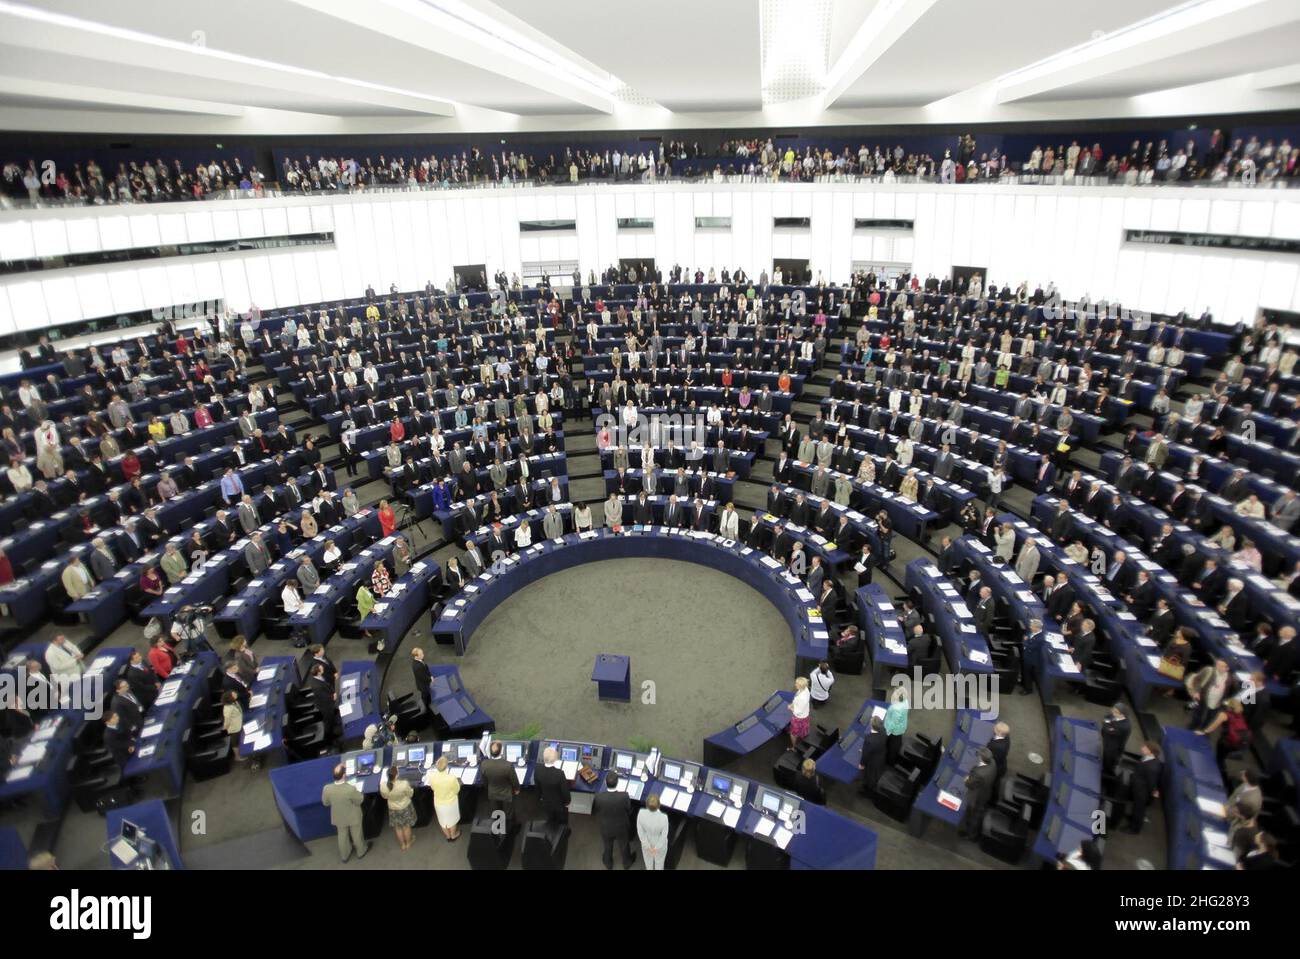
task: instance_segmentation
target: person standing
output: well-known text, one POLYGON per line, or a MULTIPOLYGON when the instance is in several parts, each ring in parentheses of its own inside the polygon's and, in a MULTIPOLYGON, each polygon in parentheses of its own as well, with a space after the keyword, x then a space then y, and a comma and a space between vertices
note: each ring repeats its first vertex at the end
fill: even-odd
POLYGON ((538 790, 540 801, 549 825, 566 825, 568 821, 568 808, 570 800, 570 786, 567 778, 557 764, 558 754, 555 748, 547 746, 542 755, 543 764, 535 768, 534 782, 538 790))
POLYGON ((503 746, 500 741, 493 741, 489 748, 489 757, 482 765, 481 773, 483 782, 487 789, 487 796, 494 810, 504 810, 508 823, 512 817, 514 796, 518 791, 518 783, 512 766, 504 757, 503 746))
POLYGON ((795 679, 794 688, 794 696, 788 707, 791 713, 791 719, 789 727, 790 746, 789 750, 794 751, 801 739, 807 736, 810 730, 810 703, 809 680, 801 676, 795 679))
POLYGON ((831 670, 828 662, 822 660, 809 676, 809 690, 812 707, 819 709, 828 702, 831 689, 835 681, 835 677, 831 670))
POLYGON ((966 791, 964 799, 965 813, 958 831, 960 836, 979 840, 984 814, 992 798, 997 772, 993 755, 987 747, 982 747, 977 750, 977 764, 966 777, 965 782, 966 791))
POLYGON ((606 789, 594 797, 593 812, 598 821, 603 845, 602 861, 608 871, 613 869, 613 850, 616 842, 621 849, 624 869, 630 868, 635 859, 635 849, 630 840, 631 802, 626 792, 618 792, 619 774, 612 769, 607 772, 605 779, 606 789))
POLYGON ((667 816, 660 808, 659 796, 651 795, 642 809, 637 813, 636 824, 637 833, 641 844, 644 864, 647 870, 663 870, 665 866, 670 829, 670 822, 667 816))
POLYGON ((413 844, 412 830, 416 821, 416 812, 412 802, 414 791, 410 783, 399 777, 398 765, 394 764, 387 769, 385 778, 380 783, 380 794, 388 803, 389 820, 398 841, 400 850, 404 852, 413 844))
POLYGON ((460 836, 459 825, 460 813, 459 793, 461 786, 460 780, 450 773, 448 760, 445 755, 439 757, 434 766, 425 777, 425 782, 431 789, 433 793, 435 815, 446 839, 455 842, 460 836))
POLYGON ((333 781, 323 788, 321 801, 324 806, 330 809, 331 822, 336 828, 341 862, 348 863, 354 851, 359 861, 370 850, 370 843, 364 840, 362 806, 364 797, 361 791, 345 781, 345 766, 340 763, 333 769, 333 781))
POLYGON ((883 728, 886 735, 886 762, 890 765, 896 762, 902 748, 903 740, 907 730, 910 703, 906 685, 899 685, 891 695, 890 703, 883 718, 883 728))

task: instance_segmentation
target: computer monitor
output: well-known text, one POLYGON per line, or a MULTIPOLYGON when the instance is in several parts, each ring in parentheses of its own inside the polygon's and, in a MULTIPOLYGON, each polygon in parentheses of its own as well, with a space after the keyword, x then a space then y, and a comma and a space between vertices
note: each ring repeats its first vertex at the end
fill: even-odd
POLYGON ((579 758, 579 749, 575 746, 565 746, 560 748, 560 757, 562 762, 577 762, 579 758))
POLYGON ((136 841, 140 833, 140 827, 129 821, 123 820, 121 824, 121 837, 127 841, 133 843, 136 841))
POLYGON ((841 752, 847 753, 858 740, 859 736, 857 732, 849 732, 842 737, 838 745, 841 752))
POLYGON ((779 694, 775 694, 765 702, 763 709, 765 712, 769 712, 781 705, 784 705, 784 700, 779 694))
POLYGON ((506 760, 511 763, 517 763, 524 753, 524 747, 522 743, 516 743, 512 742, 505 745, 504 750, 506 760))
POLYGON ((970 730, 971 720, 969 715, 963 715, 959 720, 958 726, 962 733, 968 733, 970 730))
POLYGON ((965 752, 966 744, 966 740, 957 740, 952 743, 951 753, 952 759, 956 762, 960 762, 965 752))
POLYGON ((468 760, 474 756, 477 748, 477 744, 473 742, 463 742, 456 745, 456 758, 459 760, 468 760))
POLYGON ((420 764, 425 761, 426 753, 426 747, 422 745, 420 746, 411 746, 406 752, 406 762, 411 765, 420 764))
POLYGON ((683 769, 681 763, 666 761, 663 765, 659 778, 674 782, 680 781, 683 769))
POLYGON ((372 751, 366 751, 358 754, 356 758, 356 766, 357 774, 364 776, 372 774, 374 772, 376 764, 376 753, 372 751))
POLYGON ((726 794, 730 792, 731 786, 731 781, 725 776, 714 774, 711 778, 710 783, 711 789, 716 792, 726 794))
POLYGON ((750 716, 743 720, 735 726, 735 731, 738 733, 743 733, 758 723, 758 716, 750 716))
POLYGON ((634 762, 634 755, 620 751, 614 753, 614 764, 616 769, 621 772, 627 772, 632 769, 634 762))
POLYGON ((780 799, 778 795, 765 789, 760 796, 761 808, 765 811, 774 814, 779 812, 781 805, 780 799))

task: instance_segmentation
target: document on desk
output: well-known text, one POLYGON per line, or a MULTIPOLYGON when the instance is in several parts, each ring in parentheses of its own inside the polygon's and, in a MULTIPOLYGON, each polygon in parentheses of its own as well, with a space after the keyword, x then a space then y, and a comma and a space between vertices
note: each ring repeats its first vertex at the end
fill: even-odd
POLYGON ((796 594, 801 601, 808 602, 813 602, 815 598, 811 592, 805 588, 796 589, 796 594))
POLYGON ((783 826, 775 831, 773 838, 778 847, 783 850, 786 849, 794 834, 790 829, 783 826))
POLYGON ((782 564, 778 562, 770 557, 765 556, 762 560, 762 563, 770 568, 776 569, 780 569, 782 564))
POLYGON ((962 800, 960 797, 941 789, 938 793, 937 800, 939 804, 953 811, 959 810, 962 805, 962 800))
POLYGON ((980 664, 986 664, 989 660, 989 655, 985 652, 981 650, 971 650, 969 653, 969 658, 974 662, 980 664))
POLYGON ((1227 811, 1223 803, 1203 797, 1197 797, 1197 806, 1203 812, 1219 818, 1226 818, 1227 811))
POLYGON ((693 793, 686 791, 678 791, 671 808, 681 812, 687 812, 690 807, 693 793))
POLYGON ((24 766, 18 766, 10 770, 5 780, 7 782, 18 782, 26 779, 30 777, 36 768, 32 765, 26 765, 24 766))
POLYGON ((674 808, 674 804, 680 792, 673 787, 665 785, 660 792, 659 797, 661 806, 670 808, 674 808))
POLYGON ((250 697, 250 709, 255 710, 260 708, 266 704, 268 700, 268 694, 264 693, 259 693, 250 697))
POLYGON ((566 761, 561 764, 561 768, 566 778, 571 781, 575 778, 579 765, 577 761, 566 761))
POLYGON ((737 807, 733 806, 728 806, 722 814, 722 821, 730 828, 735 828, 739 819, 741 810, 737 807))
POLYGON ((1058 662, 1063 671, 1070 673, 1079 673, 1081 670, 1070 654, 1063 652, 1058 655, 1058 662))
POLYGON ((162 732, 163 728, 163 723, 159 722, 153 722, 143 727, 140 733, 142 739, 155 736, 162 732))
POLYGON ((931 565, 922 567, 927 575, 932 578, 940 578, 942 574, 941 573, 937 566, 931 565))
POLYGON ((257 681, 267 681, 274 678, 277 672, 277 667, 273 666, 261 668, 257 675, 257 681))
POLYGON ((776 822, 764 816, 760 818, 755 827, 755 833, 760 836, 766 837, 771 836, 776 827, 776 822))
POLYGON ((264 731, 253 740, 251 748, 255 751, 260 751, 269 748, 272 744, 272 737, 269 731, 264 731))
POLYGON ((721 801, 714 799, 709 804, 706 811, 709 816, 713 818, 718 818, 722 817, 727 808, 721 801))
POLYGON ((35 743, 30 744, 23 750, 18 759, 19 764, 32 764, 40 762, 45 757, 46 747, 46 742, 35 743))

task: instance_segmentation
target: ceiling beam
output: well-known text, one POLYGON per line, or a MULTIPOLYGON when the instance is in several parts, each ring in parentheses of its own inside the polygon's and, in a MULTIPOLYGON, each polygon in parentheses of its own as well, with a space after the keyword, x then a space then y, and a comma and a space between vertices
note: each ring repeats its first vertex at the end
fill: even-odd
POLYGON ((1006 103, 1042 95, 1141 66, 1175 57, 1194 55, 1198 50, 1279 27, 1300 19, 1300 6, 1293 0, 1202 0, 1159 14, 1006 75, 997 82, 997 102, 1006 103))
POLYGON ((141 93, 116 91, 98 87, 42 81, 20 77, 0 75, 0 88, 7 96, 22 97, 53 101, 176 113, 190 113, 211 116, 239 117, 244 115, 245 108, 239 105, 141 93))
POLYGON ((866 18, 827 75, 827 87, 822 98, 822 109, 829 109, 851 87, 923 16, 931 9, 938 0, 882 0, 866 18))
MULTIPOLYGON (((7 44, 105 63, 156 70, 307 95, 324 101, 335 100, 426 115, 454 116, 456 106, 447 100, 342 77, 171 40, 0 0, 0 35, 7 44)), ((105 72, 105 83, 111 86, 114 75, 111 70, 105 72)))
POLYGON ((612 92, 575 76, 575 70, 586 69, 586 62, 575 57, 569 64, 549 45, 552 56, 536 55, 494 38, 489 30, 475 27, 497 25, 499 31, 504 26, 487 15, 482 8, 458 8, 449 3, 447 8, 464 12, 465 18, 453 16, 438 8, 436 0, 371 0, 363 5, 350 0, 289 0, 297 5, 350 24, 356 28, 388 37, 526 85, 583 107, 603 113, 613 113, 616 105, 612 92))
POLYGON ((1252 75, 1252 84, 1255 89, 1267 90, 1300 85, 1300 64, 1295 64, 1258 72, 1252 75))

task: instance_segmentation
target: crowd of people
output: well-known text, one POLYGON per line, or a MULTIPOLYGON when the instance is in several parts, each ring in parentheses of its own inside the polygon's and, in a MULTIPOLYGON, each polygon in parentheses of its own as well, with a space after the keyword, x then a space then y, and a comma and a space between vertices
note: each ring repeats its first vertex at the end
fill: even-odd
POLYGON ((119 162, 115 171, 105 172, 93 158, 68 169, 42 166, 34 159, 8 161, 3 167, 3 194, 12 199, 106 203, 201 199, 211 196, 261 196, 270 185, 289 193, 345 192, 377 187, 455 187, 514 182, 577 183, 589 180, 647 182, 669 178, 720 178, 737 175, 769 181, 804 181, 828 177, 914 178, 945 183, 983 182, 1022 177, 1084 178, 1128 185, 1234 181, 1249 185, 1293 180, 1300 172, 1300 147, 1286 138, 1234 137, 1216 128, 1202 149, 1191 139, 1182 144, 1136 138, 1127 150, 1107 153, 1097 141, 1090 146, 1077 138, 1039 143, 1026 156, 1012 157, 997 146, 980 149, 975 134, 961 134, 943 149, 915 150, 887 143, 829 146, 777 144, 770 138, 731 138, 708 150, 696 142, 672 140, 634 149, 580 147, 484 150, 478 147, 424 155, 353 154, 283 157, 275 185, 255 166, 245 168, 240 158, 199 163, 191 171, 175 160, 169 165, 160 158, 119 162))

